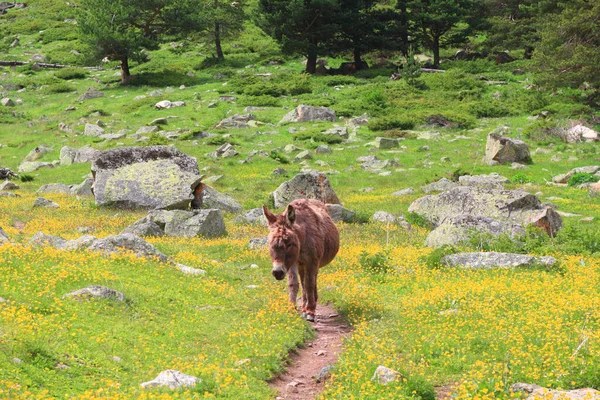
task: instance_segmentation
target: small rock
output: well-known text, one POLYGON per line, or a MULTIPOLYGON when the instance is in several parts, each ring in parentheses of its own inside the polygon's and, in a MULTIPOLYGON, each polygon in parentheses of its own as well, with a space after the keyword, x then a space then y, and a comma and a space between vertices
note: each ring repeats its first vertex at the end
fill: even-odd
POLYGON ((397 220, 395 216, 392 214, 388 212, 382 211, 378 211, 373 214, 372 218, 371 218, 373 222, 389 223, 393 223, 397 220))
POLYGON ((378 366, 371 380, 381 384, 386 385, 391 382, 395 381, 397 379, 402 376, 396 371, 391 369, 384 366, 378 366))
POLYGON ((63 296, 63 298, 71 297, 84 298, 89 297, 105 299, 114 299, 121 302, 125 301, 125 295, 122 293, 110 288, 103 286, 95 285, 97 286, 91 286, 81 289, 70 292, 63 296))
POLYGON ((249 243, 248 247, 252 250, 256 250, 261 249, 267 246, 268 244, 268 238, 266 237, 261 237, 259 238, 252 238, 249 243))
POLYGON ((393 196, 399 196, 410 195, 415 193, 415 190, 412 188, 406 188, 392 193, 393 196))
POLYGON ((55 208, 59 208, 58 204, 50 200, 46 199, 42 197, 38 197, 34 202, 33 208, 34 207, 38 207, 55 208))
POLYGON ((167 370, 161 372, 154 380, 142 383, 141 385, 143 388, 164 387, 168 387, 171 389, 177 389, 183 387, 191 387, 195 386, 203 381, 201 379, 193 376, 187 375, 175 370, 167 370))

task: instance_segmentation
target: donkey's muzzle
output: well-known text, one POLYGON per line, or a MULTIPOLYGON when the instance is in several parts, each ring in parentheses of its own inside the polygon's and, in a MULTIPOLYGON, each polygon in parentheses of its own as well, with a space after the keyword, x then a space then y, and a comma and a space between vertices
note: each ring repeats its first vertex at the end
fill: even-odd
POLYGON ((276 270, 272 270, 272 273, 275 278, 275 279, 280 280, 284 279, 285 273, 283 270, 279 269, 276 270))

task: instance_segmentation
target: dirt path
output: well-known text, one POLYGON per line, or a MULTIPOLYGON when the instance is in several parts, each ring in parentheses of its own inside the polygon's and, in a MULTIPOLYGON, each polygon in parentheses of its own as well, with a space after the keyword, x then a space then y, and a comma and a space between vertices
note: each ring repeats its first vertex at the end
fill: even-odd
POLYGON ((350 334, 351 328, 342 320, 333 306, 329 304, 325 305, 317 304, 316 322, 312 325, 316 332, 316 338, 308 343, 306 348, 298 349, 296 354, 292 354, 290 362, 286 372, 270 382, 270 386, 279 392, 278 399, 293 400, 306 400, 316 398, 324 386, 324 382, 316 382, 315 377, 319 374, 323 367, 335 364, 342 349, 342 340, 350 334))

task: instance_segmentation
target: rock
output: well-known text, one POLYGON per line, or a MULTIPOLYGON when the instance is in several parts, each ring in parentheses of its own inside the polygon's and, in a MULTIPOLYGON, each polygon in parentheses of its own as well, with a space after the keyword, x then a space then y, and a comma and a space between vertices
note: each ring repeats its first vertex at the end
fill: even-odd
POLYGON ((579 124, 567 130, 565 137, 568 143, 574 143, 579 142, 583 140, 588 141, 596 141, 600 140, 598 132, 583 125, 579 124))
POLYGON ((0 184, 0 191, 12 190, 16 190, 20 189, 20 187, 14 183, 10 181, 7 180, 1 183, 0 184))
POLYGON ((37 160, 52 151, 52 148, 49 147, 44 145, 40 145, 35 148, 28 153, 24 160, 29 162, 37 160))
POLYGON ((308 172, 297 175, 289 181, 282 183, 272 194, 274 200, 274 204, 276 208, 282 207, 294 200, 303 198, 320 200, 324 203, 336 204, 340 204, 339 199, 331 187, 330 183, 324 173, 318 172, 308 172))
POLYGON ((322 132, 325 135, 331 135, 338 136, 345 139, 348 139, 349 137, 348 129, 345 127, 334 127, 322 132))
POLYGON ((314 377, 317 383, 318 382, 322 382, 329 378, 331 376, 333 369, 334 371, 334 366, 332 365, 328 365, 324 367, 323 367, 318 374, 314 377))
POLYGON ((379 149, 387 149, 399 147, 399 143, 398 139, 382 137, 377 137, 375 140, 375 147, 379 149))
MULTIPOLYGON (((399 166, 398 162, 391 160, 379 160, 373 155, 373 159, 369 159, 361 163, 361 167, 367 171, 374 173, 378 173, 382 172, 382 170, 386 168, 399 166)), ((360 157, 359 159, 365 159, 360 157)))
POLYGON ((268 238, 266 237, 261 237, 259 238, 253 238, 250 240, 248 245, 249 249, 253 250, 257 250, 266 247, 268 244, 268 238))
POLYGON ((501 136, 497 133, 493 132, 488 135, 485 152, 485 157, 484 161, 490 165, 494 165, 496 162, 502 164, 515 162, 527 164, 531 163, 531 157, 527 144, 519 140, 516 140, 501 136))
POLYGON ((209 153, 208 156, 215 158, 226 158, 233 157, 239 154, 230 143, 225 143, 217 148, 214 153, 209 153))
POLYGON ((589 188, 590 192, 596 193, 600 193, 600 182, 594 182, 596 183, 591 183, 588 188, 589 188))
POLYGON ((64 295, 63 298, 73 297, 80 298, 88 298, 113 299, 121 302, 125 301, 125 295, 122 293, 113 289, 103 286, 97 286, 91 286, 81 289, 70 292, 64 295))
POLYGON ((53 193, 70 194, 71 192, 71 186, 64 184, 47 184, 42 186, 38 189, 36 193, 53 193))
POLYGON ((93 99, 100 98, 105 96, 105 93, 103 92, 93 90, 89 90, 85 92, 78 98, 78 101, 85 101, 93 99))
POLYGON ((513 169, 518 170, 527 169, 528 167, 526 165, 514 162, 513 161, 510 168, 513 169))
POLYGON ((101 127, 95 124, 86 123, 84 130, 83 135, 88 136, 98 137, 104 134, 106 132, 101 127))
POLYGON ((393 196, 399 196, 410 195, 415 193, 415 190, 412 188, 406 188, 392 193, 393 196))
POLYGON ((7 98, 2 98, 0 101, 0 105, 7 107, 14 107, 15 105, 15 103, 11 100, 13 99, 7 98))
POLYGON ((215 127, 216 129, 239 128, 245 128, 249 127, 249 122, 257 118, 252 114, 237 114, 226 118, 219 122, 215 127))
POLYGON ((479 216, 475 217, 470 215, 460 215, 446 221, 430 232, 425 241, 425 245, 429 247, 440 247, 446 245, 460 245, 469 240, 475 231, 496 236, 504 234, 514 238, 526 234, 522 224, 510 222, 503 222, 490 218, 479 216))
MULTIPOLYGON (((437 195, 430 195, 418 199, 410 205, 408 211, 419 214, 437 227, 447 224, 457 225, 457 218, 488 218, 504 223, 524 225, 532 224, 544 229, 548 235, 554 236, 562 226, 562 218, 552 209, 543 207, 539 199, 534 195, 518 190, 514 191, 461 186, 449 190, 437 195)), ((479 226, 477 222, 474 227, 479 226)))
POLYGON ((199 275, 203 275, 207 272, 204 270, 190 267, 180 264, 176 264, 176 268, 180 270, 183 273, 187 275, 197 276, 199 275))
POLYGON ((315 150, 315 153, 318 154, 331 154, 332 152, 331 148, 329 146, 322 144, 323 145, 319 145, 315 150))
POLYGON ((553 182, 563 184, 568 183, 569 179, 576 174, 581 173, 592 174, 596 174, 600 173, 600 166, 583 166, 585 167, 580 167, 572 169, 565 174, 554 176, 552 179, 553 182))
POLYGON ((168 387, 171 389, 177 389, 183 387, 191 387, 195 386, 203 381, 201 379, 193 376, 187 375, 175 370, 166 370, 161 372, 154 380, 142 383, 141 385, 143 388, 164 387, 168 387))
POLYGON ((477 269, 505 268, 541 266, 550 267, 556 265, 558 261, 552 257, 536 257, 527 255, 495 252, 474 252, 470 253, 460 253, 444 256, 441 261, 442 264, 453 267, 459 266, 464 268, 477 269))
POLYGON ((336 122, 336 116, 335 112, 331 109, 325 107, 321 108, 303 105, 298 105, 295 109, 291 111, 283 117, 279 124, 282 124, 292 122, 300 122, 323 121, 327 121, 336 122))
POLYGON ((346 208, 339 204, 326 204, 327 210, 330 216, 334 222, 338 222, 342 221, 348 223, 352 222, 354 220, 355 212, 346 208))
MULTIPOLYGON (((162 253, 152 245, 141 238, 131 234, 120 234, 106 237, 102 239, 97 239, 90 236, 91 240, 82 242, 84 243, 83 248, 87 248, 88 250, 101 252, 105 254, 119 253, 124 250, 131 251, 139 257, 148 258, 157 258, 161 261, 164 262, 168 261, 168 257, 162 253)), ((78 245, 75 241, 67 241, 65 248, 75 245, 77 249, 78 245)))
POLYGON ((231 196, 230 195, 221 193, 215 189, 207 185, 203 184, 201 192, 202 200, 202 204, 201 208, 210 209, 218 209, 222 211, 234 213, 241 212, 243 208, 240 203, 231 196))
POLYGON ((369 117, 366 113, 361 116, 353 118, 349 120, 348 119, 347 125, 351 126, 352 127, 357 127, 367 125, 369 121, 369 117))
POLYGON ((492 173, 488 175, 464 175, 459 177, 459 185, 464 186, 471 186, 484 188, 497 189, 503 189, 505 183, 511 183, 509 179, 496 173, 492 173))
POLYGON ((159 225, 152 221, 150 221, 146 218, 144 218, 135 222, 131 225, 125 228, 120 234, 130 234, 142 237, 148 236, 153 237, 159 237, 164 235, 163 231, 159 225))
POLYGON ((9 242, 9 238, 5 231, 0 227, 0 244, 6 243, 9 242))
POLYGON ((20 195, 15 193, 5 192, 0 191, 0 197, 15 197, 13 198, 21 197, 20 195))
POLYGON ((14 177, 16 178, 17 176, 11 169, 7 168, 0 168, 0 180, 7 180, 14 177))
POLYGON ((422 191, 427 194, 433 192, 443 192, 454 188, 459 185, 451 181, 446 178, 442 178, 437 181, 422 187, 422 191))
POLYGON ((510 388, 512 392, 524 392, 529 395, 525 400, 535 400, 539 399, 552 400, 596 400, 600 399, 600 392, 594 389, 590 388, 570 390, 569 391, 563 390, 547 389, 534 384, 520 383, 515 383, 510 388))
POLYGON ((46 199, 42 197, 38 197, 34 202, 33 207, 57 208, 59 208, 58 204, 50 200, 46 199))
POLYGON ((515 61, 515 59, 506 52, 500 52, 496 55, 495 60, 496 64, 502 64, 509 63, 515 61))
POLYGON ((384 211, 378 211, 373 214, 372 218, 371 218, 373 222, 390 223, 394 223, 398 220, 397 219, 394 215, 388 212, 384 211))
POLYGON ((63 249, 67 241, 60 237, 51 235, 47 235, 42 232, 37 232, 29 241, 31 245, 38 246, 49 246, 54 247, 58 249, 63 249))
POLYGON ((371 380, 381 384, 385 385, 398 379, 402 377, 397 371, 388 368, 384 366, 378 366, 371 380))
POLYGON ((168 100, 164 100, 157 103, 153 106, 157 109, 168 109, 176 107, 182 107, 187 105, 184 101, 178 101, 172 102, 168 100))
POLYGON ((159 127, 157 126, 141 126, 136 132, 137 135, 145 135, 157 132, 159 131, 159 127))
POLYGON ((312 159, 312 155, 311 154, 308 150, 304 150, 296 155, 294 160, 297 162, 304 160, 307 160, 312 159))
POLYGON ((116 133, 114 134, 104 134, 99 136, 99 138, 105 140, 105 141, 109 141, 121 139, 125 137, 126 135, 123 133, 116 133))
POLYGON ((233 220, 234 223, 243 224, 243 223, 255 225, 260 225, 267 226, 267 221, 264 215, 262 208, 256 208, 247 211, 240 215, 236 216, 233 220))
POLYGON ((100 157, 101 151, 87 146, 86 146, 77 150, 73 163, 79 163, 94 162, 99 155, 100 157))
POLYGON ((53 162, 40 162, 36 161, 34 162, 24 162, 19 165, 18 172, 21 173, 30 173, 42 168, 54 168, 57 164, 53 162))
POLYGON ((164 117, 160 117, 162 118, 157 118, 152 121, 152 122, 147 125, 151 126, 162 125, 167 125, 168 123, 168 118, 164 117))
POLYGON ((68 146, 65 146, 61 148, 60 153, 59 160, 60 158, 60 164, 64 166, 73 164, 75 157, 77 153, 77 149, 72 148, 68 146))
POLYGON ((249 113, 257 111, 262 111, 266 110, 266 107, 248 106, 246 108, 245 106, 244 112, 249 113))
POLYGON ((193 237, 197 236, 212 237, 219 237, 226 234, 225 223, 221 211, 217 209, 205 209, 203 210, 195 210, 191 211, 175 210, 170 211, 162 210, 154 210, 149 213, 147 220, 153 222, 159 226, 167 236, 182 237, 193 237))
POLYGON ((276 169, 272 171, 272 175, 283 175, 287 174, 287 171, 285 169, 281 168, 276 168, 276 169))
POLYGON ((131 209, 139 208, 144 209, 187 209, 192 201, 200 194, 195 192, 201 180, 196 159, 189 156, 169 146, 151 146, 147 147, 132 147, 108 150, 101 153, 92 164, 92 173, 94 177, 94 192, 96 204, 100 206, 112 206, 131 209))

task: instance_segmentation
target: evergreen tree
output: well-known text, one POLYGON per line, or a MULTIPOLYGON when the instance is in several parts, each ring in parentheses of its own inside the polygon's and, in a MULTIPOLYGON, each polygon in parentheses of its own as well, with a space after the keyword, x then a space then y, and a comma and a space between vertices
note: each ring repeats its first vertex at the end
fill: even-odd
POLYGON ((192 0, 81 0, 81 12, 78 20, 83 40, 89 44, 94 50, 96 58, 107 58, 120 61, 121 73, 121 83, 126 84, 130 77, 129 60, 143 60, 143 49, 156 49, 162 36, 175 34, 180 35, 186 32, 200 28, 200 19, 196 3, 192 0))
POLYGON ((318 55, 330 54, 333 47, 332 42, 335 36, 340 30, 339 20, 340 16, 339 0, 259 0, 256 22, 265 32, 277 40, 281 45, 284 52, 290 54, 301 54, 307 57, 306 72, 311 73, 316 73, 316 63, 318 55))
POLYGON ((221 40, 226 37, 231 37, 243 30, 243 24, 245 17, 241 2, 234 2, 218 0, 205 0, 203 8, 204 19, 208 21, 206 34, 210 41, 214 43, 216 54, 218 59, 223 60, 224 56, 221 44, 221 40))

